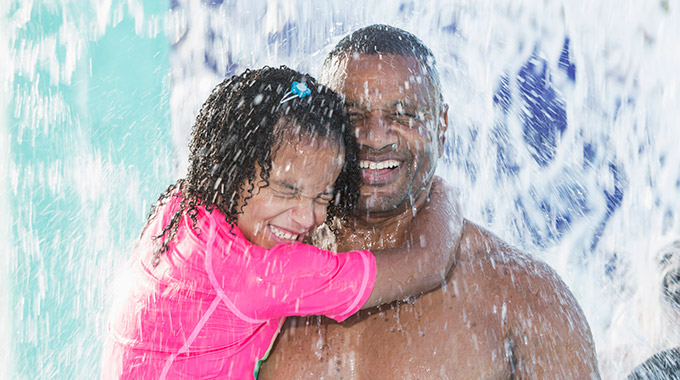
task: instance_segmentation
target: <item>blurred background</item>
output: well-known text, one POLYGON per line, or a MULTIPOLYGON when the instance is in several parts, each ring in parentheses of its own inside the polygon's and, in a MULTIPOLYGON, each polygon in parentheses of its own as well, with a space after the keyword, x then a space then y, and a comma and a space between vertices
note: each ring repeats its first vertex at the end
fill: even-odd
POLYGON ((670 243, 680 238, 680 87, 680 2, 655 0, 394 1, 174 0, 170 2, 140 0, 58 1, 7 0, 0 5, 0 216, 0 307, 6 311, 0 323, 0 379, 97 378, 113 276, 125 262, 158 195, 187 169, 187 141, 198 109, 220 79, 252 67, 285 65, 317 76, 326 53, 346 34, 368 24, 383 23, 406 29, 425 41, 437 58, 450 118, 446 152, 438 172, 459 189, 466 216, 554 267, 576 295, 592 327, 604 378, 622 378, 637 364, 661 349, 680 346, 680 256, 670 243))

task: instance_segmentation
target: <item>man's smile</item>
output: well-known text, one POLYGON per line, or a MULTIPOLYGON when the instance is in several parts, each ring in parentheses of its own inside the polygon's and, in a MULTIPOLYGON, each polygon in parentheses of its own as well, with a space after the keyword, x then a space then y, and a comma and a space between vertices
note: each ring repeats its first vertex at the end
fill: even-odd
POLYGON ((379 161, 361 160, 359 163, 359 167, 362 169, 379 170, 386 169, 393 169, 399 166, 400 162, 396 160, 390 160, 379 161))
POLYGON ((360 160, 359 165, 362 182, 369 185, 381 185, 390 183, 398 176, 401 168, 402 162, 394 159, 386 159, 384 160, 360 160))

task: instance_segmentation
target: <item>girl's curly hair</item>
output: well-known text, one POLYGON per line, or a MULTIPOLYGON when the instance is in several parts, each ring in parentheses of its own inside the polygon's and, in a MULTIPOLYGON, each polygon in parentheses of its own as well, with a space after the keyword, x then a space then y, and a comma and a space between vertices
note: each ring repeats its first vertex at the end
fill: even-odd
POLYGON ((196 227, 197 206, 204 206, 209 213, 216 207, 226 217, 226 221, 233 226, 237 216, 252 196, 255 184, 268 187, 273 155, 280 146, 290 141, 293 136, 310 141, 328 141, 343 149, 345 156, 344 166, 335 184, 335 196, 328 207, 327 224, 335 217, 345 218, 356 206, 360 181, 357 158, 357 150, 353 134, 347 122, 343 99, 334 91, 318 83, 310 76, 283 66, 279 68, 264 67, 258 70, 247 70, 243 73, 226 79, 215 88, 203 106, 196 120, 189 145, 190 150, 189 167, 186 178, 179 180, 164 192, 149 214, 147 227, 156 214, 156 209, 172 197, 181 197, 180 207, 156 239, 162 241, 155 251, 152 264, 156 266, 176 233, 181 218, 187 212, 196 227), (294 81, 306 84, 312 93, 303 98, 298 96, 290 97, 291 86, 294 81), (259 168, 259 179, 255 178, 257 173, 256 164, 259 168), (291 99, 282 102, 283 97, 291 99))

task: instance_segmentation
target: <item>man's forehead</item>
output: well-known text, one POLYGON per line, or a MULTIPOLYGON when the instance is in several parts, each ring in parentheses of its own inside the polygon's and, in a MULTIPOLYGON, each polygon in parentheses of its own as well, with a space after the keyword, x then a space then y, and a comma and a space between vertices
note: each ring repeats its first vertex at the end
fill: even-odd
POLYGON ((347 79, 357 78, 356 73, 363 73, 362 79, 367 79, 376 81, 381 83, 410 82, 420 82, 427 74, 427 69, 417 58, 405 56, 388 54, 354 54, 342 58, 347 75, 347 79))
POLYGON ((344 94, 349 102, 366 102, 371 100, 375 102, 382 100, 396 104, 398 100, 407 103, 421 104, 431 101, 434 95, 434 89, 427 76, 427 69, 423 63, 416 58, 406 56, 386 54, 355 54, 335 58, 336 61, 326 68, 332 72, 325 73, 331 87, 344 94))

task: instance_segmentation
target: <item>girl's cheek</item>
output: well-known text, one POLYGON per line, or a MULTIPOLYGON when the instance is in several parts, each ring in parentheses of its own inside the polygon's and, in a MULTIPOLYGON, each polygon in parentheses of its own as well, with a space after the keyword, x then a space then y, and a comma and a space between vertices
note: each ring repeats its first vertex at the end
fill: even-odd
POLYGON ((316 223, 315 223, 317 227, 322 224, 325 220, 327 215, 327 206, 317 206, 314 213, 315 213, 316 223))

